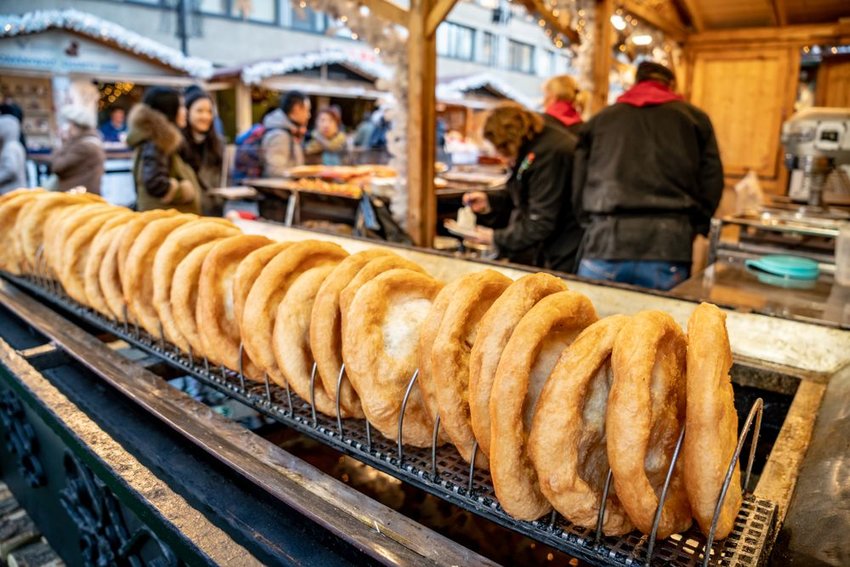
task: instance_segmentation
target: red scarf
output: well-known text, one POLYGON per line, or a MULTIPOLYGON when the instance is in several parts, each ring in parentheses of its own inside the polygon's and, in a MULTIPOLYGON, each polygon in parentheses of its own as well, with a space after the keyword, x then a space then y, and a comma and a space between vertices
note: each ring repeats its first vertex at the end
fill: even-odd
POLYGON ((582 118, 575 108, 572 103, 564 100, 557 100, 546 108, 546 114, 554 117, 561 121, 566 126, 571 126, 582 122, 582 118))
POLYGON ((616 99, 618 103, 623 103, 638 107, 658 105, 670 102, 684 100, 682 96, 672 91, 668 86, 661 82, 648 80, 640 82, 616 99))

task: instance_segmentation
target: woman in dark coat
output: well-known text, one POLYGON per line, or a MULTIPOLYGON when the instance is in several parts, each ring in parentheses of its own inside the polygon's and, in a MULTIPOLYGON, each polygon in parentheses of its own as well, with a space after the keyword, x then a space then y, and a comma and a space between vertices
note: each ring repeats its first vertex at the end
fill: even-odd
POLYGON ((137 209, 141 211, 166 208, 174 208, 187 213, 200 213, 200 185, 194 170, 180 157, 180 148, 184 139, 179 128, 186 127, 186 111, 178 90, 166 87, 153 87, 146 92, 142 103, 133 106, 129 118, 128 145, 134 149, 133 172, 137 195, 137 209))
POLYGON ((549 269, 571 273, 575 272, 577 255, 582 233, 573 212, 571 202, 573 153, 576 145, 576 137, 568 131, 558 119, 531 111, 515 103, 505 103, 492 111, 485 124, 484 137, 492 143, 499 155, 510 164, 512 171, 504 191, 472 192, 464 195, 464 203, 480 216, 481 222, 493 228, 478 227, 476 240, 497 246, 500 256, 515 262, 528 263, 549 269))
POLYGON ((222 186, 223 143, 214 128, 215 112, 214 104, 210 95, 198 87, 190 87, 185 94, 185 103, 187 111, 187 125, 183 128, 184 144, 181 154, 184 160, 195 171, 201 186, 201 202, 203 215, 220 215, 222 206, 208 192, 222 186))

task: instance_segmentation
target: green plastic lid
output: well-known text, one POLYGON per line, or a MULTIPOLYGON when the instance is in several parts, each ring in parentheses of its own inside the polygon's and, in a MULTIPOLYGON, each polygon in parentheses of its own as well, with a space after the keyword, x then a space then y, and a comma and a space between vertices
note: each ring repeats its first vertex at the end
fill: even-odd
POLYGON ((812 280, 817 279, 819 272, 819 267, 817 262, 807 258, 788 255, 769 255, 753 260, 746 260, 745 264, 749 268, 757 270, 781 277, 805 280, 812 280))

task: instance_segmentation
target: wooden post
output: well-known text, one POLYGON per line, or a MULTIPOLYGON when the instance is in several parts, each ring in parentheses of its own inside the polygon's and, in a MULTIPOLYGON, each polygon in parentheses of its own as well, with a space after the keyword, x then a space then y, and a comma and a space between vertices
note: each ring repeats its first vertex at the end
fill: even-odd
POLYGON ((612 64, 612 47, 614 38, 613 27, 610 22, 614 9, 613 0, 597 0, 596 4, 595 25, 595 43, 593 53, 593 95, 591 99, 591 112, 595 114, 607 106, 609 87, 609 76, 612 64))
POLYGON ((241 82, 236 82, 235 91, 235 109, 236 131, 240 133, 248 130, 252 125, 253 121, 252 114, 251 87, 241 82))
POLYGON ((409 80, 407 103, 408 125, 408 170, 407 174, 408 206, 408 231, 417 245, 431 247, 436 225, 436 202, 434 179, 436 114, 436 33, 427 33, 428 18, 434 5, 435 0, 411 0, 409 10, 407 51, 409 80))

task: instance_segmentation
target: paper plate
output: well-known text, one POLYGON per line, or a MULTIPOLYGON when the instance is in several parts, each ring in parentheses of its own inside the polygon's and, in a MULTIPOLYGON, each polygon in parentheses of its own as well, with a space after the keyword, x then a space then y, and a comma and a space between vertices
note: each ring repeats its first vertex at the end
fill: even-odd
POLYGON ((466 238, 477 238, 477 231, 474 229, 466 229, 459 226, 456 221, 452 219, 447 219, 449 220, 444 221, 444 227, 452 234, 466 238))

